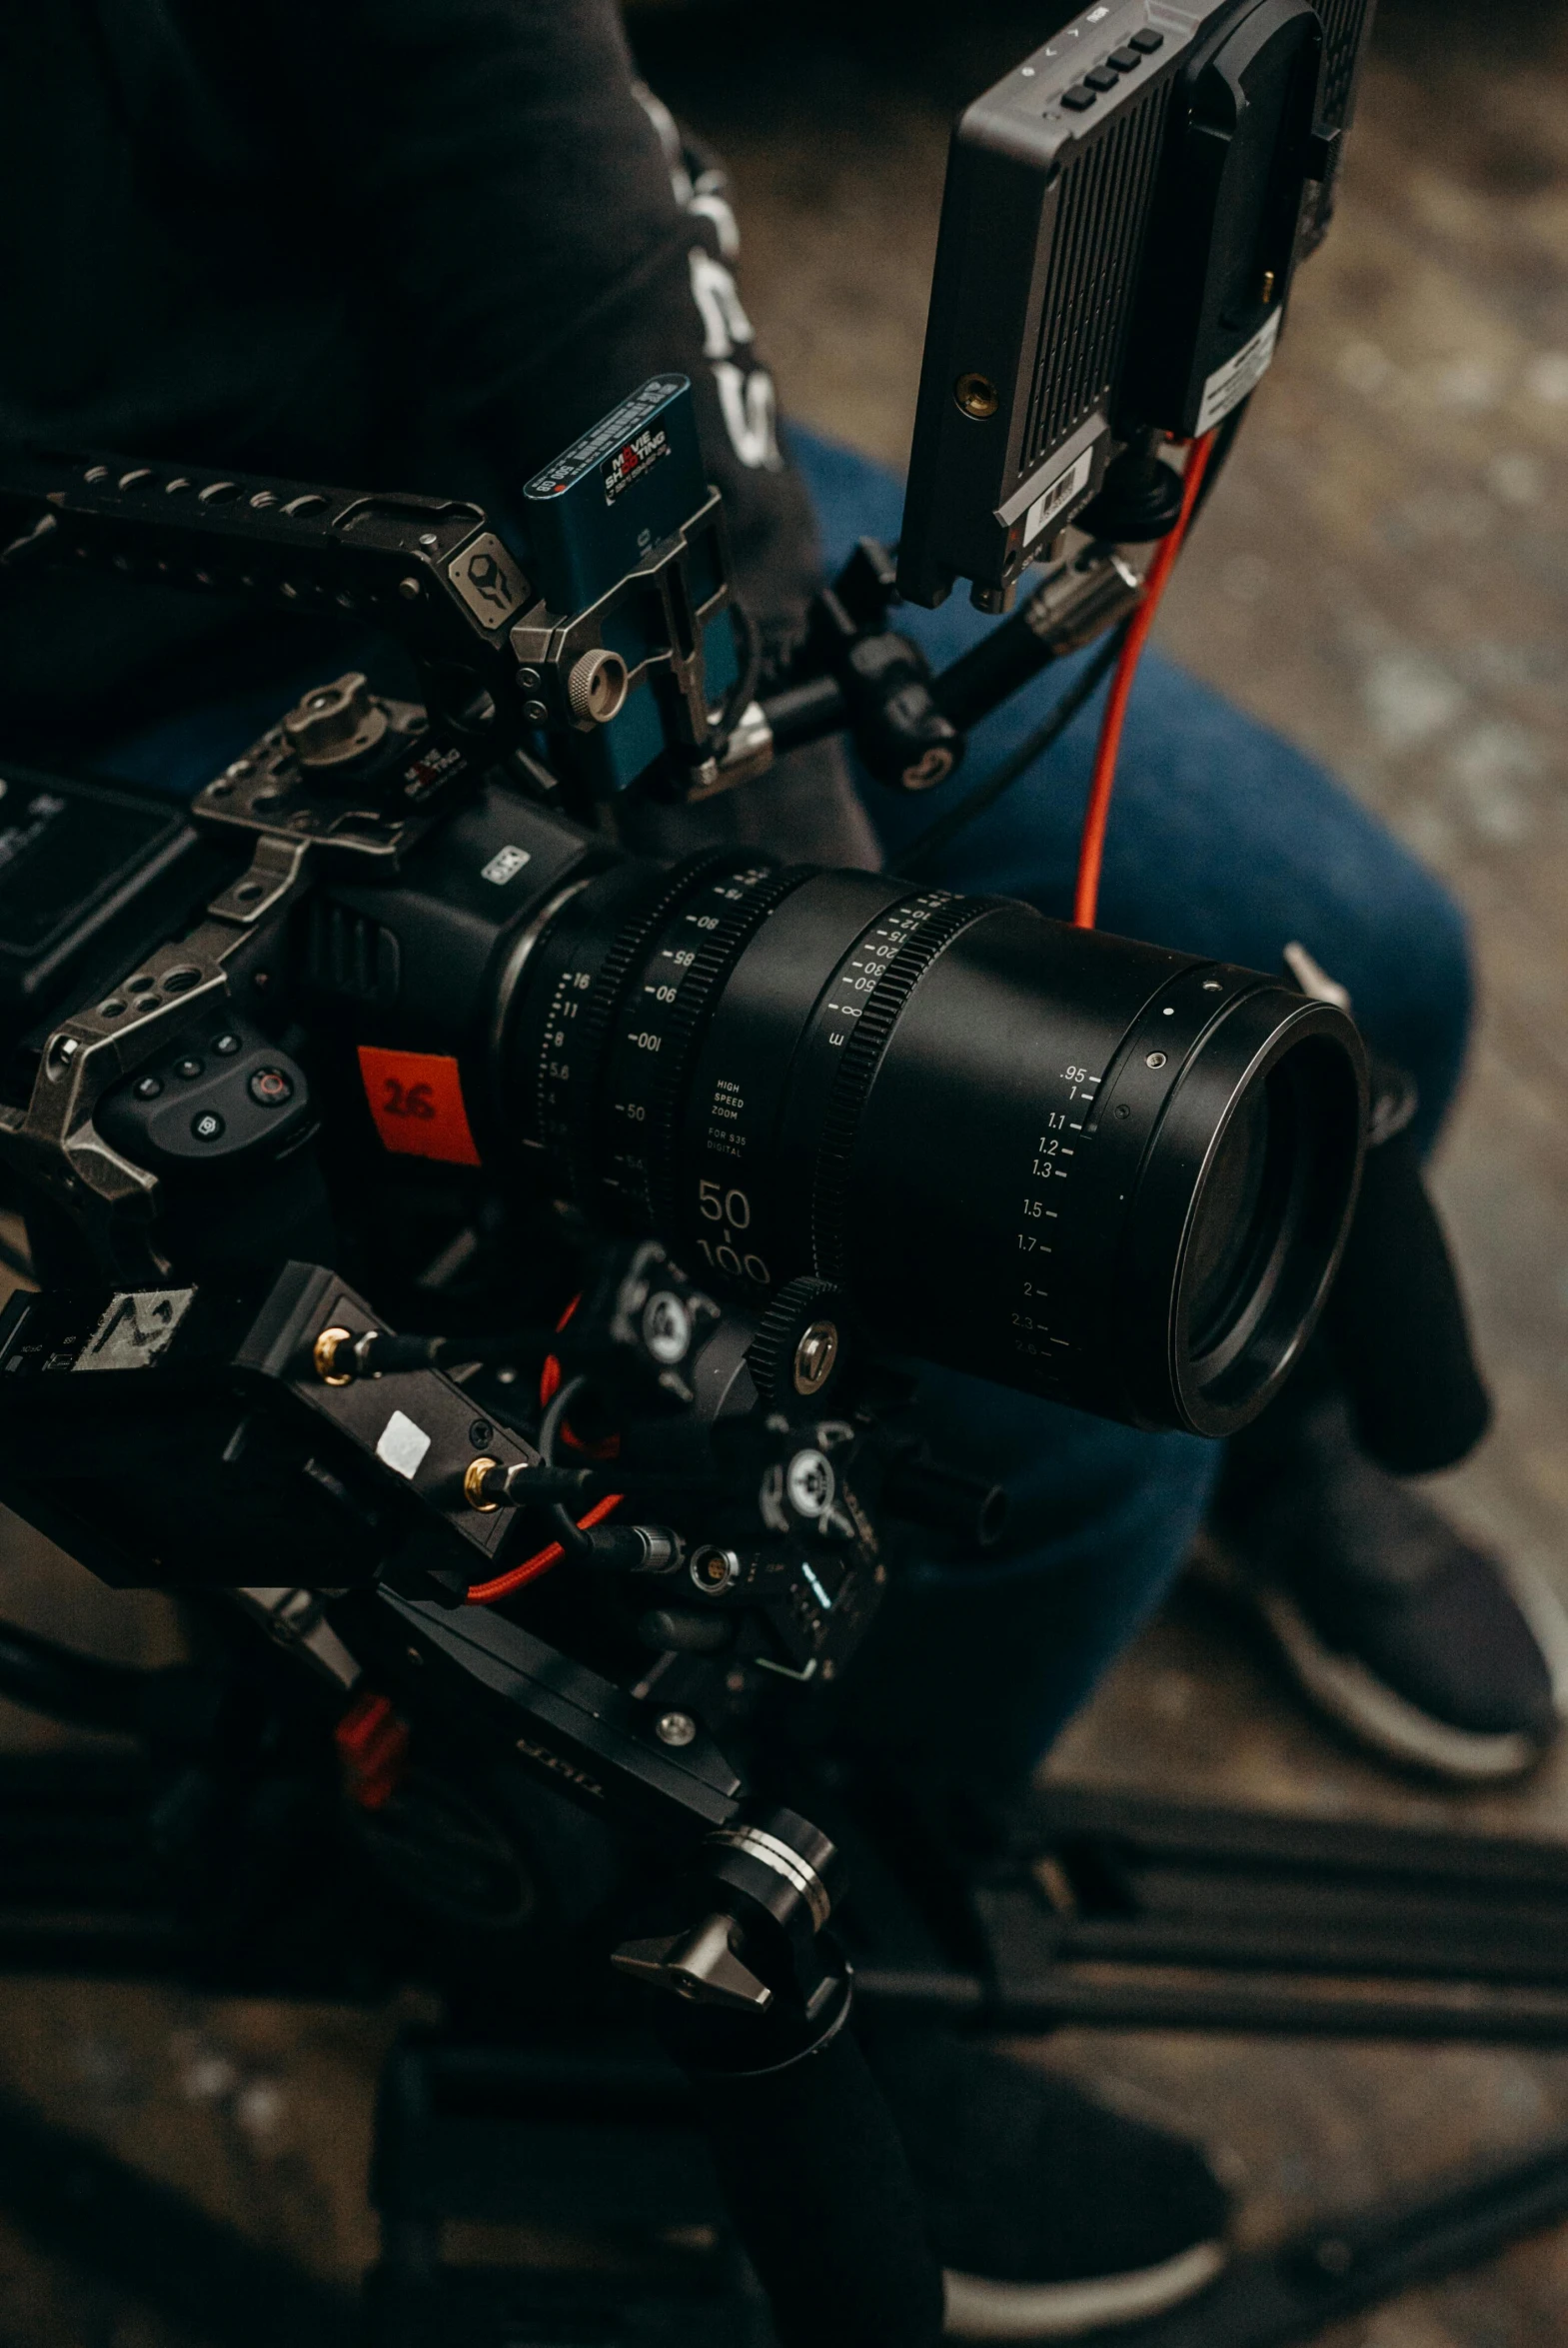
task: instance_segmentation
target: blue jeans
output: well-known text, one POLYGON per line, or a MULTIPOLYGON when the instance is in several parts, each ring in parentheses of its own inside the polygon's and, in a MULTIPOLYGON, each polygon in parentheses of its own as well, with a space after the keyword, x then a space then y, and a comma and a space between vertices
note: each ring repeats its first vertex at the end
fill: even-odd
MULTIPOLYGON (((1152 651, 1143 656, 1123 736, 1103 869, 1099 919, 1107 931, 1267 971, 1279 970, 1284 946, 1298 940, 1351 993, 1358 1022, 1375 1048, 1416 1075, 1424 1142, 1434 1137, 1460 1076, 1472 1004, 1464 918, 1442 888, 1318 766, 1152 651)), ((921 1384, 931 1443, 945 1456, 1007 1486, 1012 1507, 1002 1549, 983 1565, 918 1568, 877 1699, 889 1732, 930 1749, 929 1720, 944 1722, 939 1758, 1013 1775, 1037 1758, 1167 1589, 1186 1557, 1217 1480, 1221 1447, 1186 1435, 1142 1433, 949 1372, 931 1372, 921 1384)), ((1097 700, 996 805, 919 872, 959 891, 1004 893, 1067 917, 1098 718, 1097 700)), ((897 539, 901 485, 853 453, 797 432, 790 445, 815 498, 831 574, 860 536, 897 539)), ((954 796, 985 775, 1038 724, 1089 654, 1052 669, 974 731, 954 796)), ((990 627, 959 593, 936 613, 900 610, 896 620, 939 668, 990 627)), ((906 800, 866 783, 863 796, 890 861, 941 812, 945 792, 906 800)))
MULTIPOLYGON (((1469 1019, 1470 983, 1463 917, 1439 886, 1314 763, 1150 651, 1143 660, 1124 731, 1099 908, 1106 930, 1269 971, 1294 939, 1349 990, 1368 1039, 1418 1078, 1424 1139, 1434 1136, 1460 1074, 1469 1019)), ((882 1735, 1006 1776, 1028 1767, 1170 1586, 1206 1510, 1221 1461, 1218 1446, 1180 1434, 1145 1434, 950 1372, 928 1372, 921 1390, 934 1450, 1009 1489, 1009 1532, 983 1566, 921 1566, 904 1579, 902 1613, 888 1624, 881 1666, 860 1707, 882 1735)), ((1066 916, 1097 717, 1091 706, 1049 754, 946 850, 939 878, 956 890, 1005 893, 1066 916)), ((153 729, 118 746, 105 768, 177 792, 194 791, 318 678, 312 673, 153 729)), ((792 448, 815 499, 831 569, 861 536, 895 539, 902 493, 892 477, 848 451, 797 433, 792 448)), ((1053 669, 975 731, 959 793, 1030 732, 1072 679, 1074 662, 1053 669)), ((939 667, 990 625, 957 597, 938 612, 898 614, 939 667)), ((905 801, 866 783, 864 799, 890 860, 940 812, 945 794, 905 801)))

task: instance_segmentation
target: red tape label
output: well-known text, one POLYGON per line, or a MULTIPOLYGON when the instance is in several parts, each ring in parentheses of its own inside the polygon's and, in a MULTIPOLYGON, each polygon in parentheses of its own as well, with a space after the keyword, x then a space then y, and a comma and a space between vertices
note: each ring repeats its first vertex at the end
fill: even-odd
POLYGON ((381 1141, 389 1152, 469 1166, 482 1164, 466 1115, 457 1060, 448 1056, 360 1047, 358 1055, 369 1108, 381 1141))

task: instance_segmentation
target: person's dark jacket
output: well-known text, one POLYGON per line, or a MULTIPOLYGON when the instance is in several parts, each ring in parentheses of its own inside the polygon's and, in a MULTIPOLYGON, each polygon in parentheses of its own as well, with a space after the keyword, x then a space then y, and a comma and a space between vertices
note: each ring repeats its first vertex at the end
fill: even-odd
MULTIPOLYGON (((502 499, 622 395, 657 370, 692 375, 712 474, 725 491, 745 590, 775 644, 797 623, 815 558, 804 491, 771 444, 771 393, 724 265, 729 216, 722 201, 685 207, 656 107, 639 91, 612 0, 0 0, 0 451, 19 441, 214 464, 329 483, 502 499)), ((171 591, 31 573, 0 586, 0 743, 35 741, 61 754, 300 658, 286 625, 171 591)))

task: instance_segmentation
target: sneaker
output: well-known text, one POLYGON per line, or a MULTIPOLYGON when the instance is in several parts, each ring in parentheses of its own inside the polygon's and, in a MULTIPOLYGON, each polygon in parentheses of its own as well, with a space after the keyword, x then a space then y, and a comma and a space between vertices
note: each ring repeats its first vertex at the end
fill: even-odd
POLYGON ((1481 1784, 1517 1777, 1537 1764, 1555 1737, 1568 1697, 1568 1616, 1551 1590, 1464 1539, 1412 1486, 1385 1472, 1358 1450, 1343 1402, 1329 1395, 1301 1414, 1282 1437, 1277 1428, 1235 1441, 1198 1563, 1204 1577, 1223 1586, 1264 1623, 1293 1677, 1318 1708, 1381 1757, 1460 1783, 1481 1784))
POLYGON ((964 2340, 1055 2341, 1161 2314, 1210 2284, 1224 2266, 1228 2197, 1195 2144, 1099 2104, 1069 2080, 1010 2061, 983 2046, 941 2034, 902 2034, 868 2049, 903 2138, 946 2280, 945 2337, 964 2340))

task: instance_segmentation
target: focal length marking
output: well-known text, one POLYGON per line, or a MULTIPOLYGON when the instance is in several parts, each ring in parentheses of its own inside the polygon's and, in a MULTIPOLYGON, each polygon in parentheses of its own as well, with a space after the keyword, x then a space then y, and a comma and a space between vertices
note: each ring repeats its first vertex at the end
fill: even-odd
MULTIPOLYGON (((636 1221, 667 1227, 679 1211, 675 1161, 691 1063, 708 1019, 738 958, 769 913, 807 878, 805 870, 746 861, 713 869, 670 914, 648 943, 613 1030, 602 1098, 603 1186, 636 1221)), ((745 1247, 734 1248, 728 1231, 723 1244, 736 1255, 740 1277, 765 1286, 772 1276, 766 1261, 745 1247)), ((713 1236, 709 1235, 708 1262, 715 1263, 713 1236)), ((727 1259, 718 1267, 737 1277, 727 1259)))

